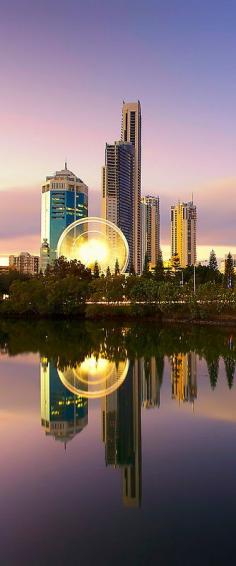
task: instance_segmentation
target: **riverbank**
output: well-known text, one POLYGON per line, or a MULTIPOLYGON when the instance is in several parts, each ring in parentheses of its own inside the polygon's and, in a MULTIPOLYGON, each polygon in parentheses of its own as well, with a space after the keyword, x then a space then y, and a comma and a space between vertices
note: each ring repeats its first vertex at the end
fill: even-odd
POLYGON ((205 325, 215 325, 236 326, 236 310, 228 307, 222 312, 213 312, 217 310, 217 305, 200 303, 200 305, 189 303, 182 304, 172 302, 163 304, 153 303, 142 304, 140 303, 127 304, 117 303, 89 303, 75 306, 74 312, 63 312, 59 307, 58 311, 40 313, 34 310, 29 310, 20 312, 13 309, 7 309, 7 303, 5 309, 0 312, 0 320, 41 320, 45 319, 52 320, 60 319, 67 320, 122 320, 147 321, 154 321, 163 324, 184 324, 205 325))

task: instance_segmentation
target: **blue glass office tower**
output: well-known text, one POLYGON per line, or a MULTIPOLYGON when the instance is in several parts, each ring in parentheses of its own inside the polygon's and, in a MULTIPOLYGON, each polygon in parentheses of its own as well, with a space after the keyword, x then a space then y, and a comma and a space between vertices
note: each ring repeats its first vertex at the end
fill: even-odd
POLYGON ((44 427, 46 435, 50 435, 66 444, 68 441, 73 439, 75 435, 83 430, 88 425, 88 400, 72 393, 66 388, 59 377, 57 369, 52 360, 45 358, 41 358, 40 368, 41 384, 41 425, 44 427))
POLYGON ((56 259, 56 252, 58 241, 65 228, 75 221, 84 218, 88 216, 88 188, 82 180, 73 173, 67 169, 67 163, 62 171, 56 171, 55 175, 46 177, 46 182, 42 187, 41 225, 41 268, 44 272, 46 266, 45 261, 42 256, 46 245, 48 245, 48 262, 51 263, 56 259))

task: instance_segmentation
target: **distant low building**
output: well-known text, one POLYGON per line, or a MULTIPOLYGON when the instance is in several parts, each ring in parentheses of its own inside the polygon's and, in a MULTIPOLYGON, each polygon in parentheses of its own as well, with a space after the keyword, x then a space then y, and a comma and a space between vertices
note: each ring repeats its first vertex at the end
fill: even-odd
POLYGON ((7 273, 9 270, 9 266, 1 266, 0 264, 0 274, 5 273, 7 273))
POLYGON ((18 256, 10 255, 9 258, 9 267, 10 269, 14 269, 20 272, 20 273, 32 275, 37 275, 39 271, 39 256, 34 256, 27 252, 23 252, 18 256))

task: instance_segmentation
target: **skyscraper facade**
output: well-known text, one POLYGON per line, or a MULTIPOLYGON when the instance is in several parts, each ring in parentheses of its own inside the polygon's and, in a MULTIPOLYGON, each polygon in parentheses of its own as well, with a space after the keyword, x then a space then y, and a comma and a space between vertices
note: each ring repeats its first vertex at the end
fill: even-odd
POLYGON ((133 191, 133 224, 132 228, 133 232, 133 253, 132 262, 137 273, 141 273, 141 216, 140 212, 141 196, 141 106, 139 101, 137 102, 123 102, 122 113, 122 118, 121 137, 122 141, 132 143, 134 150, 134 168, 133 191))
POLYGON ((140 506, 141 502, 142 482, 141 443, 141 403, 140 380, 140 365, 137 359, 134 363, 130 363, 127 377, 120 387, 113 393, 107 396, 102 399, 102 436, 105 447, 105 457, 106 465, 121 469, 122 473, 122 482, 123 502, 125 506, 134 507, 140 506))
POLYGON ((195 264, 197 259, 196 248, 196 235, 197 213, 196 207, 192 201, 187 203, 179 203, 176 205, 171 207, 171 256, 178 255, 180 262, 180 266, 184 268, 184 267, 195 264))
POLYGON ((73 173, 67 169, 67 163, 62 171, 57 171, 54 176, 50 176, 46 177, 46 181, 42 188, 41 215, 41 242, 48 243, 49 249, 49 263, 56 259, 56 251, 59 238, 66 227, 77 220, 87 217, 88 213, 88 188, 82 180, 73 173))
POLYGON ((197 367, 196 352, 190 352, 186 354, 179 353, 172 355, 170 360, 171 364, 171 372, 172 394, 172 399, 176 399, 179 402, 189 402, 193 403, 197 396, 197 367))
POLYGON ((157 356, 153 356, 148 359, 140 358, 141 370, 141 396, 142 406, 146 409, 152 408, 160 406, 160 393, 163 374, 164 364, 164 358, 158 358, 157 356))
POLYGON ((143 268, 146 253, 147 255, 151 269, 156 266, 160 251, 160 216, 159 197, 150 196, 146 196, 141 198, 141 236, 142 234, 141 243, 141 267, 143 268))
POLYGON ((134 148, 131 143, 118 141, 113 144, 106 144, 105 155, 105 166, 102 170, 102 216, 116 225, 121 229, 127 240, 129 246, 130 258, 130 264, 133 260, 133 232, 132 228, 133 224, 133 185, 134 163, 134 148))
POLYGON ((46 435, 52 435, 55 440, 61 440, 65 445, 68 441, 73 439, 75 435, 83 430, 88 425, 88 400, 72 393, 66 388, 60 379, 57 369, 52 360, 45 358, 41 358, 40 367, 41 389, 41 424, 45 431, 46 435))

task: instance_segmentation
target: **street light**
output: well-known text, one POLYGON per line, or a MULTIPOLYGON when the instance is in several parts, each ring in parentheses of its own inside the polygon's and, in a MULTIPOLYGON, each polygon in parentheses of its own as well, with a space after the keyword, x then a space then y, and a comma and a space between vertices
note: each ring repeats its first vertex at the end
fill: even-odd
POLYGON ((193 274, 193 289, 195 295, 196 292, 196 266, 194 263, 193 269, 194 267, 193 274))

